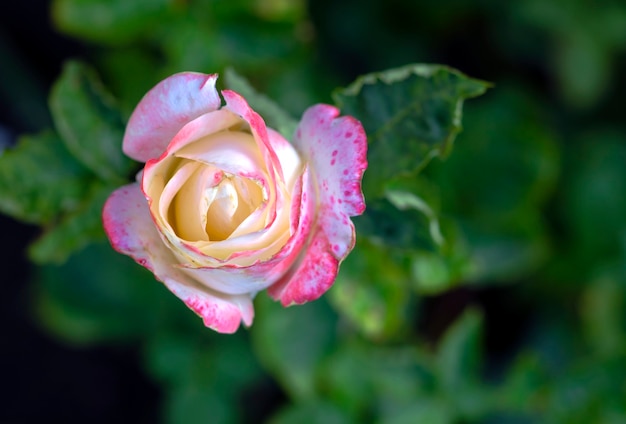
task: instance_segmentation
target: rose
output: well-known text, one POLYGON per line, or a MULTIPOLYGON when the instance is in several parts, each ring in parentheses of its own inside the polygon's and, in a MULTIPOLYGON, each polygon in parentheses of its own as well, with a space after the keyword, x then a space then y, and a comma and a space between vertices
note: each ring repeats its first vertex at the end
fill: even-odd
POLYGON ((225 333, 237 331, 240 322, 250 326, 254 315, 252 300, 256 293, 267 288, 270 295, 284 305, 301 304, 318 298, 333 284, 341 262, 352 249, 355 242, 354 226, 348 217, 361 214, 365 207, 360 181, 366 166, 366 136, 360 123, 352 117, 338 117, 339 111, 333 106, 318 104, 305 111, 290 145, 278 132, 269 128, 240 95, 230 90, 221 91, 226 104, 223 108, 215 86, 217 75, 181 73, 165 79, 145 95, 131 116, 123 139, 123 151, 132 158, 147 163, 135 182, 112 192, 103 209, 104 228, 114 249, 128 255, 147 268, 190 308, 202 317, 206 326, 225 333))

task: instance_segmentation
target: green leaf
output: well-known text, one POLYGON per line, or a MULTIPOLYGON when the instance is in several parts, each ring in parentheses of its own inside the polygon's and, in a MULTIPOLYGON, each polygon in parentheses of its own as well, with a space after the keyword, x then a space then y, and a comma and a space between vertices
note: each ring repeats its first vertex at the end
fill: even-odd
POLYGON ((432 397, 435 388, 433 376, 430 371, 433 363, 427 355, 412 347, 398 346, 392 348, 378 346, 355 340, 352 340, 341 344, 325 362, 321 372, 321 377, 327 396, 336 404, 355 418, 353 422, 371 422, 372 417, 378 419, 372 422, 387 422, 387 418, 395 415, 399 411, 424 399, 432 397))
POLYGON ((252 108, 262 116, 268 126, 275 129, 279 132, 288 140, 292 139, 298 124, 297 121, 279 106, 266 96, 257 92, 248 82, 246 79, 239 75, 231 68, 227 68, 224 75, 226 82, 226 86, 243 96, 252 108))
POLYGON ((482 414, 490 407, 489 403, 488 394, 480 384, 480 369, 482 361, 481 349, 482 331, 482 314, 475 309, 467 309, 446 332, 439 344, 435 358, 435 369, 439 390, 449 400, 453 403, 455 408, 461 415, 475 419, 478 415, 482 414))
POLYGON ((299 0, 287 2, 283 0, 265 0, 254 2, 254 9, 257 15, 263 19, 270 21, 291 21, 298 22, 307 16, 306 2, 299 0))
MULTIPOLYGON (((523 22, 527 33, 537 32, 541 40, 547 39, 546 46, 538 51, 547 50, 547 58, 540 59, 547 64, 550 71, 555 74, 555 81, 559 87, 564 101, 563 105, 570 108, 589 109, 601 103, 618 74, 613 63, 622 49, 626 34, 626 11, 619 2, 608 1, 601 7, 591 11, 584 2, 565 0, 546 2, 539 0, 531 0, 512 7, 510 13, 523 22)), ((537 51, 536 45, 533 49, 537 51)))
POLYGON ((112 187, 99 183, 94 184, 79 208, 63 216, 62 220, 46 230, 44 234, 29 247, 29 256, 32 261, 39 264, 48 263, 62 263, 74 252, 93 242, 103 240, 105 237, 102 225, 102 208, 105 201, 112 191, 112 187))
POLYGON ((331 404, 321 401, 313 401, 315 402, 302 403, 291 405, 284 408, 269 420, 267 424, 290 424, 294 423, 305 424, 346 424, 354 422, 347 414, 331 404))
POLYGON ((540 357, 536 354, 526 352, 517 357, 505 376, 505 381, 498 387, 494 393, 495 403, 507 411, 520 413, 533 411, 539 409, 545 402, 546 390, 550 383, 550 378, 547 374, 545 364, 541 362, 540 357))
POLYGON ((467 268, 468 272, 464 277, 467 283, 476 284, 505 284, 531 272, 546 260, 549 254, 549 249, 545 224, 537 215, 538 210, 526 209, 526 218, 519 221, 515 227, 513 224, 497 226, 495 222, 491 228, 485 224, 468 221, 462 222, 465 236, 469 246, 467 254, 470 264, 467 268))
POLYGON ((193 330, 185 333, 168 325, 165 329, 161 328, 159 333, 149 341, 146 356, 146 362, 152 375, 158 378, 166 389, 165 410, 166 423, 235 423, 244 422, 242 415, 253 411, 253 407, 248 405, 246 409, 241 407, 243 394, 259 383, 264 376, 251 351, 247 334, 242 332, 232 335, 217 334, 196 326, 193 330))
POLYGON ((581 424, 622 422, 626 415, 626 406, 624 402, 626 391, 624 384, 626 380, 626 369, 622 356, 600 361, 596 359, 590 360, 579 359, 562 374, 553 376, 549 386, 550 393, 549 399, 543 399, 542 407, 547 405, 546 422, 581 424))
POLYGON ((477 267, 469 253, 467 243, 460 231, 458 226, 452 219, 447 218, 439 221, 445 243, 442 248, 437 251, 428 251, 420 250, 411 252, 411 270, 413 287, 419 295, 434 295, 439 294, 467 280, 469 276, 477 275, 477 267))
POLYGON ((341 266, 341 271, 333 288, 329 293, 329 299, 342 315, 346 316, 368 338, 378 340, 397 337, 402 331, 407 329, 407 323, 411 321, 410 305, 411 301, 410 290, 410 278, 405 255, 395 251, 391 251, 386 247, 366 241, 362 239, 358 239, 355 249, 345 260, 341 266))
POLYGON ((448 403, 440 399, 434 398, 422 397, 407 405, 393 410, 388 413, 381 422, 388 424, 451 424, 457 422, 452 411, 448 403))
MULTIPOLYGON (((419 294, 436 294, 448 289, 474 271, 466 246, 455 222, 448 219, 440 220, 438 215, 439 203, 438 187, 422 176, 406 178, 398 178, 386 183, 384 191, 384 198, 368 201, 368 207, 363 215, 354 219, 358 234, 387 249, 367 261, 372 264, 395 261, 389 258, 389 252, 403 252, 406 271, 410 275, 411 285, 419 294)), ((362 276, 366 282, 368 277, 377 274, 370 272, 362 276)))
POLYGON ((258 296, 255 303, 256 312, 255 323, 251 330, 253 346, 260 361, 293 399, 300 400, 310 399, 316 396, 316 371, 323 359, 328 355, 335 340, 337 318, 322 298, 314 302, 288 308, 284 308, 278 303, 271 300, 266 296, 258 296))
POLYGON ((571 158, 565 177, 568 183, 564 190, 564 198, 561 206, 560 217, 576 241, 572 247, 579 252, 579 258, 591 267, 595 266, 598 261, 603 261, 615 255, 621 246, 620 236, 626 232, 626 165, 626 138, 620 128, 598 130, 581 135, 579 146, 571 149, 571 158))
POLYGON ((65 66, 62 74, 53 87, 50 99, 50 107, 56 127, 69 151, 81 162, 104 180, 120 184, 126 181, 130 172, 134 166, 134 162, 124 155, 121 148, 124 130, 124 124, 119 111, 115 106, 112 98, 105 90, 93 71, 79 62, 68 62, 65 66))
POLYGON ((52 18, 58 29, 67 34, 92 41, 107 43, 122 43, 131 41, 154 30, 154 26, 165 17, 173 2, 172 0, 135 0, 131 1, 121 0, 55 0, 52 5, 52 18))
POLYGON ((522 206, 536 208, 547 200, 552 193, 559 174, 559 153, 557 140, 553 131, 546 121, 543 106, 540 99, 532 97, 522 87, 502 85, 491 95, 478 102, 464 114, 468 123, 453 154, 447 161, 434 163, 427 172, 442 189, 442 206, 459 215, 480 218, 486 222, 500 222, 526 213, 520 210, 522 206))
POLYGON ((534 98, 521 88, 505 84, 467 110, 464 116, 467 125, 453 154, 444 162, 434 161, 423 174, 440 188, 441 210, 454 218, 466 243, 471 263, 471 273, 464 278, 479 283, 504 282, 516 279, 540 265, 549 256, 548 233, 542 209, 552 194, 559 174, 559 151, 554 134, 544 121, 547 114, 539 100, 534 98))
POLYGON ((428 232, 433 243, 438 246, 442 246, 444 244, 444 240, 439 223, 438 217, 431 207, 421 198, 413 192, 400 189, 387 189, 385 192, 385 196, 393 206, 400 210, 415 210, 420 212, 424 215, 428 222, 428 232))
POLYGON ((415 253, 413 260, 413 264, 412 269, 416 288, 418 293, 431 295, 440 293, 451 288, 453 282, 452 273, 449 266, 444 257, 435 253, 425 252, 415 253))
MULTIPOLYGON (((533 422, 540 418, 539 422, 570 423, 574 424, 623 422, 626 417, 626 408, 624 402, 626 391, 623 383, 626 378, 626 367, 623 360, 623 354, 610 358, 601 359, 593 355, 581 356, 579 352, 571 346, 565 347, 562 341, 558 341, 559 347, 567 351, 557 358, 549 358, 541 353, 525 353, 518 358, 508 372, 504 382, 495 389, 493 401, 498 410, 534 418, 533 422)), ((550 338, 546 343, 553 343, 554 338, 550 338)))
POLYGON ((436 368, 442 389, 448 393, 453 394, 459 389, 478 379, 481 360, 481 343, 482 317, 481 313, 473 309, 467 309, 446 332, 439 344, 436 357, 436 368))
POLYGON ((195 326, 184 329, 177 325, 173 326, 171 322, 148 341, 146 352, 146 363, 151 374, 169 386, 185 385, 206 386, 219 386, 219 392, 232 396, 239 394, 239 387, 249 384, 263 373, 250 348, 250 343, 246 333, 240 332, 234 335, 227 335, 211 332, 207 332, 206 328, 195 326))
POLYGON ((559 53, 554 59, 554 71, 557 77, 564 100, 565 105, 577 107, 581 109, 589 108, 596 105, 609 88, 612 75, 611 50, 594 34, 585 33, 580 31, 572 31, 567 36, 560 40, 560 48, 559 53))
POLYGON ((591 281, 583 294, 581 305, 582 329, 584 334, 592 348, 602 357, 622 357, 626 351, 626 335, 626 291, 624 285, 618 281, 617 273, 606 272, 591 281))
POLYGON ((189 384, 193 379, 195 355, 200 351, 199 346, 200 340, 204 341, 204 339, 198 339, 183 331, 172 331, 171 324, 169 325, 151 337, 147 342, 144 351, 145 357, 143 361, 147 370, 155 380, 158 380, 163 386, 173 386, 189 384))
POLYGON ((102 75, 106 75, 107 87, 115 95, 117 103, 124 116, 130 116, 140 100, 159 80, 168 76, 160 65, 160 60, 154 52, 147 49, 141 45, 124 48, 108 49, 98 54, 98 70, 102 75))
POLYGON ((60 213, 77 210, 89 188, 89 179, 94 176, 72 157, 56 134, 49 131, 38 135, 21 137, 16 147, 0 152, 0 211, 27 222, 45 224, 52 223, 60 213))
POLYGON ((229 399, 214 388, 203 386, 191 385, 177 386, 167 394, 165 405, 164 422, 167 424, 187 424, 193 422, 219 424, 235 424, 240 422, 237 418, 238 413, 233 407, 229 399))
MULTIPOLYGON (((67 342, 78 345, 89 345, 105 342, 131 340, 162 327, 165 315, 170 313, 176 304, 181 303, 156 281, 150 272, 139 266, 131 259, 112 250, 108 243, 95 243, 76 253, 63 266, 47 265, 37 268, 34 285, 36 292, 35 304, 38 321, 46 330, 67 342)), ((181 313, 185 306, 180 304, 181 313)))
POLYGON ((333 98, 343 114, 354 116, 362 122, 369 139, 369 158, 376 158, 378 166, 369 168, 364 177, 364 192, 368 198, 381 195, 385 182, 397 176, 416 175, 433 157, 444 156, 450 151, 454 139, 461 128, 462 106, 465 99, 475 97, 484 93, 489 85, 484 82, 469 78, 457 71, 444 66, 417 64, 366 75, 358 79, 351 85, 334 93, 333 98))
POLYGON ((428 216, 421 211, 413 208, 407 209, 399 209, 389 200, 385 198, 368 200, 366 213, 353 219, 358 234, 365 236, 376 243, 394 248, 409 249, 420 249, 430 251, 436 251, 439 247, 432 237, 431 230, 431 222, 428 216))

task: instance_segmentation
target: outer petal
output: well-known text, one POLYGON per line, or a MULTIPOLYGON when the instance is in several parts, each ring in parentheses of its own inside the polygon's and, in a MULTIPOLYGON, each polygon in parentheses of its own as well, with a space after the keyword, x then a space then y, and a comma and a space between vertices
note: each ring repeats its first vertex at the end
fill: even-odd
POLYGON ((113 192, 105 204, 103 211, 104 228, 114 249, 132 257, 139 263, 152 271, 157 279, 161 281, 192 310, 202 317, 206 326, 223 333, 232 333, 236 331, 241 321, 248 325, 252 323, 254 313, 250 295, 232 296, 222 295, 200 286, 191 278, 176 267, 176 260, 162 241, 151 218, 146 200, 141 192, 138 182, 123 187, 113 192))
POLYGON ((361 214, 364 210, 365 205, 361 189, 361 178, 367 166, 367 142, 365 133, 360 122, 351 117, 337 118, 339 110, 327 105, 316 105, 306 111, 297 130, 294 145, 309 164, 314 175, 310 180, 317 182, 306 189, 312 195, 317 192, 317 220, 307 247, 303 251, 297 266, 268 290, 271 296, 280 300, 283 305, 298 304, 313 300, 322 295, 334 282, 340 263, 354 246, 355 240, 354 227, 349 217, 361 214))
POLYGON ((147 203, 141 191, 138 183, 132 183, 116 190, 108 198, 103 209, 103 223, 105 231, 114 249, 121 253, 131 256, 138 263, 152 271, 154 270, 153 258, 158 255, 151 252, 156 252, 162 248, 162 243, 157 233, 147 207, 147 203))
POLYGON ((302 304, 317 299, 331 287, 335 280, 338 272, 340 262, 329 248, 329 241, 325 236, 325 232, 317 230, 297 267, 289 274, 268 289, 268 293, 275 299, 279 299, 284 306, 289 306, 295 304, 302 304))
POLYGON ((333 205, 333 209, 351 216, 361 215, 365 209, 365 204, 361 188, 362 175, 367 167, 367 141, 365 132, 360 122, 351 116, 338 117, 340 111, 333 106, 320 104, 306 110, 299 124, 293 143, 296 148, 310 164, 318 180, 318 186, 320 190, 320 205, 333 205), (334 206, 333 198, 339 202, 334 206))
POLYGON ((123 140, 123 150, 126 155, 141 162, 146 162, 150 159, 159 157, 165 150, 171 140, 186 123, 208 112, 218 110, 221 102, 215 86, 217 74, 210 75, 188 72, 173 75, 162 81, 146 94, 135 109, 129 120, 123 140))

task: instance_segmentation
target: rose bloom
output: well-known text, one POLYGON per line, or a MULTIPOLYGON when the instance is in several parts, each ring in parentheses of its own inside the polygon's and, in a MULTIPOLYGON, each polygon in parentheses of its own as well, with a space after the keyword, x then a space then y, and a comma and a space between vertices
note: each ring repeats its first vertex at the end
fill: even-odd
POLYGON ((366 166, 367 141, 362 125, 352 117, 339 117, 339 111, 333 106, 318 104, 305 111, 290 144, 282 135, 271 129, 240 95, 230 90, 223 90, 224 107, 215 86, 217 75, 182 73, 164 79, 143 97, 130 118, 123 141, 123 151, 130 157, 146 164, 135 183, 116 189, 105 203, 103 214, 104 228, 114 249, 128 255, 147 268, 204 321, 206 326, 223 333, 234 333, 242 320, 246 326, 251 325, 254 314, 252 299, 260 291, 267 288, 269 295, 284 305, 301 304, 318 298, 334 283, 340 263, 355 245, 354 227, 349 217, 361 214, 365 206, 360 184, 366 166))

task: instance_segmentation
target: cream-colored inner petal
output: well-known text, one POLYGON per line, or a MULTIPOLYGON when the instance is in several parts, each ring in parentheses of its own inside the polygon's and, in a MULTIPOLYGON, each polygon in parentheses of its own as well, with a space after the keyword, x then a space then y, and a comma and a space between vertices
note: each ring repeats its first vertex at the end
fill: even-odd
POLYGON ((213 190, 212 197, 209 208, 207 210, 205 227, 206 233, 211 241, 220 241, 226 239, 234 230, 245 217, 247 210, 240 207, 240 197, 231 178, 229 178, 220 184, 217 188, 213 190))
POLYGON ((250 133, 245 132, 229 131, 228 130, 208 135, 198 140, 183 147, 175 153, 176 157, 188 159, 213 165, 227 172, 234 174, 248 173, 247 174, 257 173, 266 170, 256 142, 254 138, 250 133))
MULTIPOLYGON (((168 204, 172 212, 167 215, 175 233, 181 238, 192 242, 203 241, 215 242, 227 239, 263 202, 263 195, 261 187, 250 179, 226 174, 213 166, 195 162, 190 162, 181 168, 182 173, 189 178, 181 185, 176 185, 177 192, 171 202, 162 203, 162 207, 168 204), (194 172, 190 174, 189 170, 193 168, 194 172)), ((170 199, 172 190, 168 190, 170 199)))
MULTIPOLYGON (((154 205, 158 207, 158 216, 162 221, 163 223, 172 227, 172 219, 175 215, 174 202, 181 189, 192 175, 198 170, 198 163, 189 162, 184 163, 180 163, 174 168, 173 173, 163 188, 154 205)), ((152 184, 158 187, 161 184, 152 184)))
POLYGON ((223 172, 215 167, 205 165, 195 162, 188 162, 196 165, 196 170, 186 181, 180 188, 173 204, 173 211, 174 211, 172 223, 178 236, 184 239, 192 241, 201 240, 208 241, 209 237, 206 232, 207 216, 207 212, 215 196, 216 187, 223 179, 223 172))

